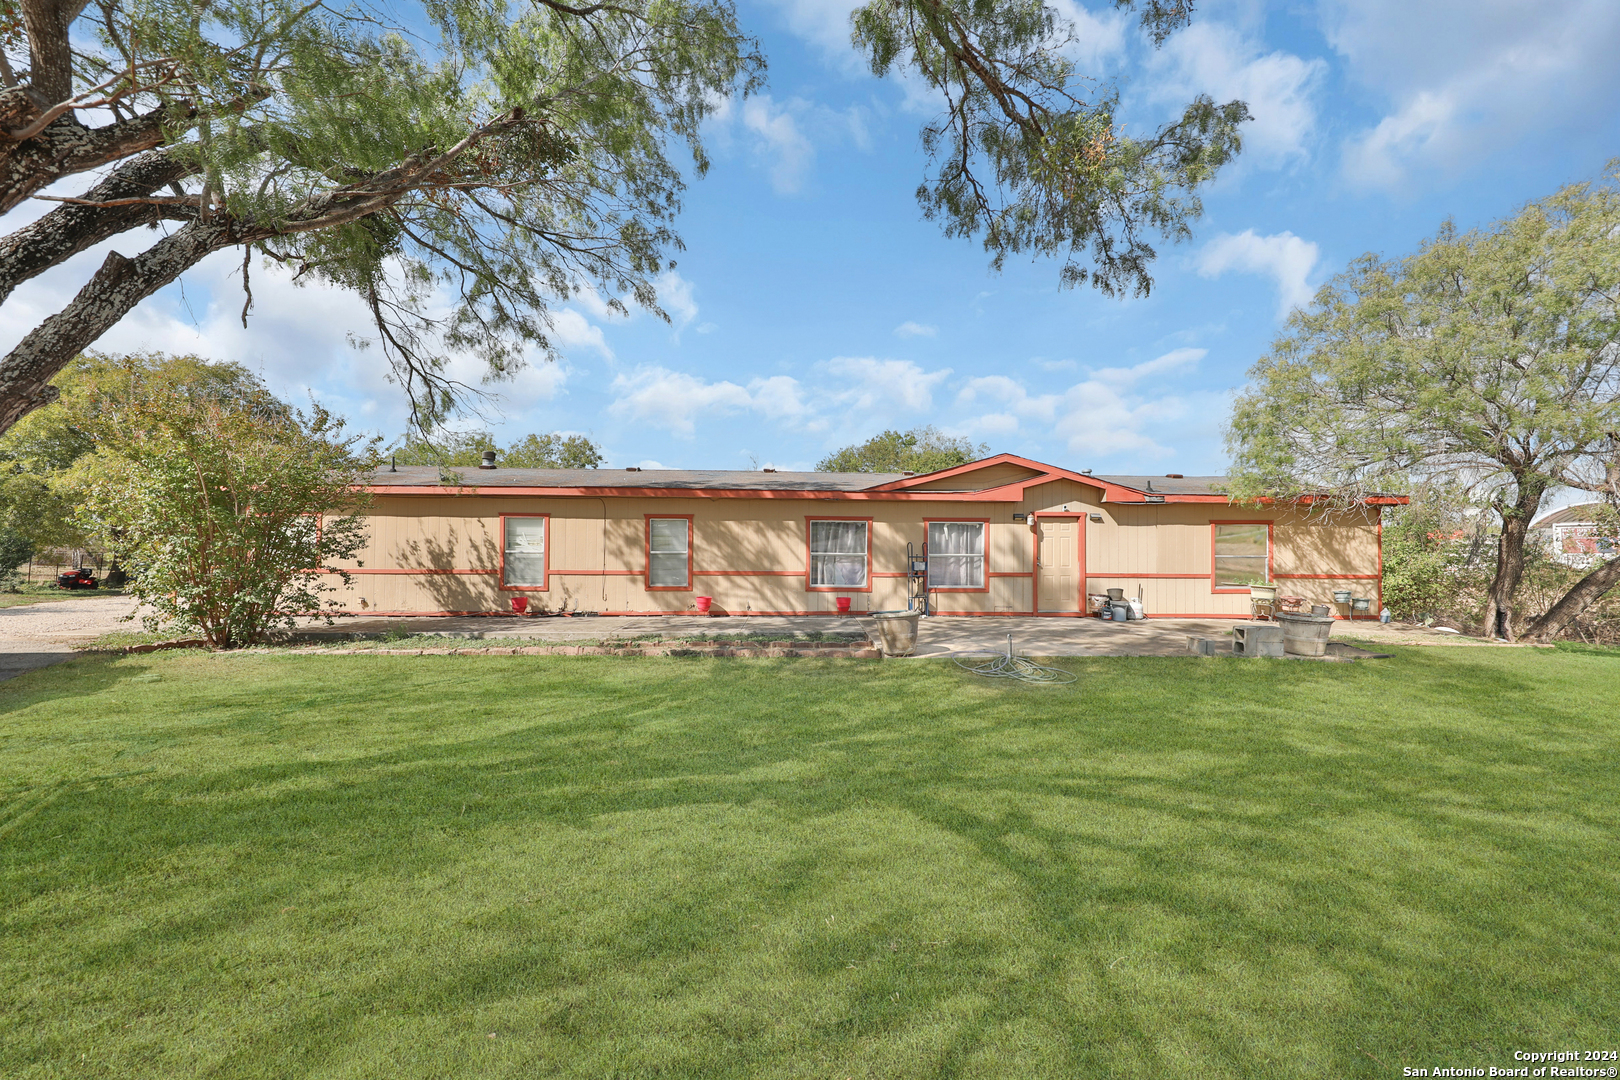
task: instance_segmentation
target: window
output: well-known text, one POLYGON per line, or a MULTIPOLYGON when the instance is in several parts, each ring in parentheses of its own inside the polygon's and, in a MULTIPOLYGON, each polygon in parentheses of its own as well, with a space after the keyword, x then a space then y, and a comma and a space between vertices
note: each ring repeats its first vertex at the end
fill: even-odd
POLYGON ((864 521, 813 520, 809 523, 810 541, 810 588, 865 588, 867 583, 868 523, 864 521))
POLYGON ((927 584, 930 589, 979 589, 985 587, 985 524, 981 522, 940 521, 927 523, 927 584))
POLYGON ((508 587, 546 588, 546 565, 547 517, 533 517, 503 516, 503 538, 502 585, 508 587))
POLYGON ((691 520, 684 517, 649 517, 648 522, 648 566, 647 587, 685 589, 690 587, 690 544, 691 520))
POLYGON ((1270 582, 1270 526, 1265 523, 1213 523, 1213 562, 1214 584, 1216 588, 1245 584, 1255 581, 1270 582))

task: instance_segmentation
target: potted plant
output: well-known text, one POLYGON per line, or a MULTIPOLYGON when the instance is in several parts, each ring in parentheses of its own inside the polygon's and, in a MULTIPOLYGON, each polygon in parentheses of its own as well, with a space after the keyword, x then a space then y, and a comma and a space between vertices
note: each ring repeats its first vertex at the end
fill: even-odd
POLYGON ((1247 587, 1252 600, 1274 601, 1280 587, 1261 578, 1251 577, 1236 581, 1225 581, 1221 582, 1222 587, 1231 588, 1247 587))

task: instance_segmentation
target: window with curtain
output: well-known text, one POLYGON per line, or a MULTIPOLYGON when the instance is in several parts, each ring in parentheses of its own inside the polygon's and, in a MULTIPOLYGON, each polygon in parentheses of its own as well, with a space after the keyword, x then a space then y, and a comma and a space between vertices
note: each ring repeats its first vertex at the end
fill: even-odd
POLYGON ((929 588, 982 588, 985 584, 985 527, 983 522, 929 522, 927 532, 927 582, 929 588))
POLYGON ((1217 586, 1229 583, 1239 584, 1254 581, 1269 582, 1269 527, 1264 524, 1214 524, 1214 573, 1217 586))
POLYGON ((502 519, 504 536, 503 584, 509 586, 544 587, 546 570, 546 519, 542 517, 528 518, 506 517, 502 519))
POLYGON ((689 587, 690 521, 685 518, 650 518, 648 533, 648 586, 683 588, 689 587))
POLYGON ((815 587, 833 587, 864 588, 867 582, 868 524, 864 521, 811 521, 810 526, 810 586, 815 587))

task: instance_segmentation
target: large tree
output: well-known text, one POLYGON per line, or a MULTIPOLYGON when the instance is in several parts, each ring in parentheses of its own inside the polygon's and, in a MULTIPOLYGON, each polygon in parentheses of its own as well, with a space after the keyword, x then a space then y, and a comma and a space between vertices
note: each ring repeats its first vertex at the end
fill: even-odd
POLYGON ((948 436, 933 426, 922 426, 908 431, 886 430, 860 444, 848 446, 827 456, 817 464, 818 471, 839 472, 898 472, 927 473, 962 465, 989 454, 989 445, 975 445, 969 438, 948 436))
POLYGON ((480 466, 485 452, 495 452, 500 467, 544 469, 586 469, 599 467, 604 459, 601 448, 586 436, 555 433, 530 433, 508 447, 500 447, 488 431, 442 431, 427 435, 412 431, 386 454, 394 464, 417 465, 435 465, 445 468, 480 466))
MULTIPOLYGON (((448 355, 477 354, 495 379, 514 371, 531 351, 551 355, 547 305, 585 286, 657 310, 653 281, 680 245, 671 228, 684 180, 671 148, 684 142, 700 175, 706 166, 699 125, 724 97, 758 86, 764 63, 727 0, 441 0, 373 6, 297 0, 7 0, 0 32, 0 215, 33 198, 55 200, 54 209, 0 240, 0 304, 23 282, 106 240, 119 243, 85 284, 0 360, 0 431, 55 396, 52 376, 144 299, 219 250, 241 249, 245 321, 255 259, 358 293, 372 313, 374 335, 426 427, 443 416, 462 390, 445 374, 448 355), (45 196, 47 186, 84 176, 76 194, 45 196)), ((906 71, 941 92, 946 113, 923 133, 938 168, 917 194, 949 234, 980 236, 996 262, 1017 251, 1066 255, 1063 280, 1145 291, 1153 234, 1179 239, 1199 212, 1195 191, 1236 149, 1245 106, 1199 98, 1164 128, 1133 138, 1115 122, 1116 97, 1106 73, 1080 72, 1067 57, 1071 29, 1039 0, 876 0, 856 13, 854 38, 878 72, 906 71)), ((1191 0, 1142 0, 1141 23, 1157 42, 1190 17, 1191 0)))
MULTIPOLYGON (((1327 492, 1354 498, 1396 485, 1433 482, 1465 490, 1494 516, 1499 532, 1496 568, 1485 614, 1486 632, 1512 639, 1517 629, 1515 598, 1524 568, 1526 533, 1548 493, 1562 487, 1586 488, 1620 501, 1620 188, 1612 181, 1571 186, 1490 227, 1461 233, 1449 222, 1414 254, 1395 261, 1366 254, 1320 292, 1250 373, 1250 384, 1235 402, 1229 434, 1239 497, 1327 492)), ((1549 636, 1620 578, 1620 560, 1615 560, 1529 628, 1531 636, 1549 636)))

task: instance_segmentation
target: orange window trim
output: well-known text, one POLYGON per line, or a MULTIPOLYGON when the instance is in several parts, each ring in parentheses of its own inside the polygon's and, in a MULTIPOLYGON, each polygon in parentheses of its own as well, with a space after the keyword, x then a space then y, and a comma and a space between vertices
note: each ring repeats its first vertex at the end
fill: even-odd
POLYGON ((804 587, 806 592, 837 593, 872 592, 872 582, 875 576, 872 563, 873 517, 826 516, 806 516, 805 521, 805 550, 804 587), (812 585, 811 561, 811 524, 817 521, 859 521, 865 523, 867 540, 865 584, 861 587, 812 585))
POLYGON ((1210 530, 1210 546, 1211 568, 1209 574, 1210 589, 1213 594, 1238 595, 1248 592, 1246 587, 1219 587, 1216 569, 1216 527, 1220 525, 1267 525, 1267 554, 1266 561, 1268 581, 1275 582, 1277 577, 1273 571, 1274 549, 1274 521, 1262 520, 1213 519, 1209 522, 1210 530))
POLYGON ((500 550, 501 558, 499 570, 498 587, 499 591, 522 592, 549 592, 549 558, 552 546, 550 540, 550 514, 513 513, 500 513, 500 550), (541 585, 507 585, 505 578, 505 561, 507 545, 506 536, 506 520, 508 518, 537 519, 544 521, 543 575, 541 585))
POLYGON ((984 518, 924 518, 925 559, 927 555, 927 546, 926 541, 929 525, 933 523, 980 523, 983 527, 981 534, 981 554, 984 572, 983 585, 978 587, 928 587, 929 593, 987 593, 989 589, 989 580, 991 576, 989 555, 990 519, 984 518))
POLYGON ((679 592, 692 591, 694 576, 692 566, 695 528, 693 514, 644 514, 644 590, 650 592, 679 592), (651 584, 651 521, 655 519, 685 520, 687 528, 686 569, 686 584, 675 586, 658 586, 651 584))

